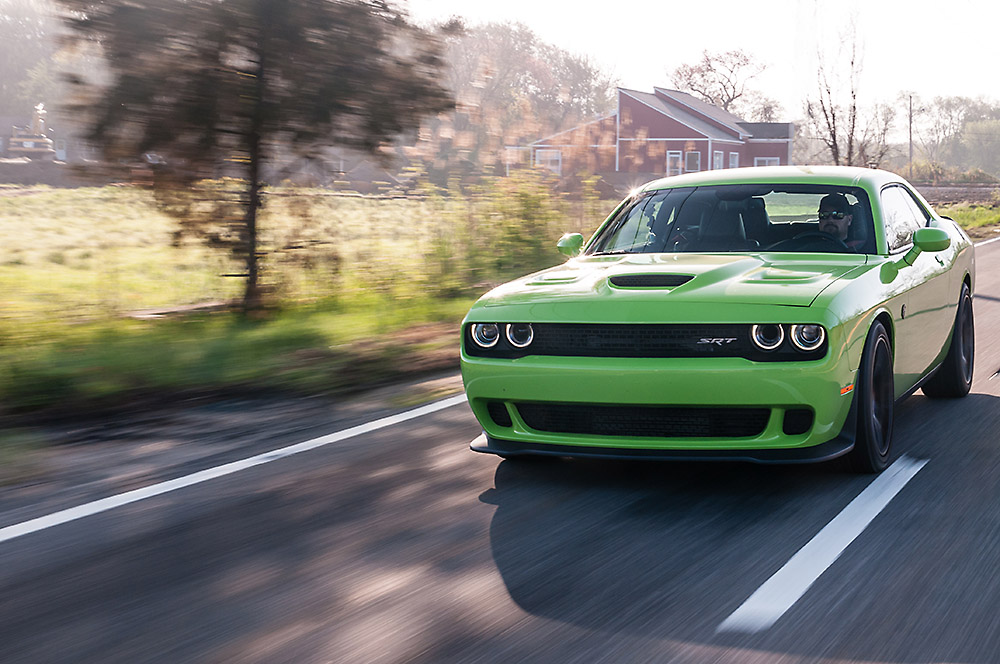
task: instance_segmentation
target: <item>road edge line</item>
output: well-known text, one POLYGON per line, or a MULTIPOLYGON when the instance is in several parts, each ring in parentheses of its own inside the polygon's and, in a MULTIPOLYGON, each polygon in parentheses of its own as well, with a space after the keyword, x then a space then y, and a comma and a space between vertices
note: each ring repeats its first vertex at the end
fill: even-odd
POLYGON ((22 536, 126 505, 284 458, 431 414, 467 402, 464 393, 406 411, 351 427, 343 430, 211 468, 206 469, 181 477, 104 498, 15 524, 0 528, 0 544, 22 536))

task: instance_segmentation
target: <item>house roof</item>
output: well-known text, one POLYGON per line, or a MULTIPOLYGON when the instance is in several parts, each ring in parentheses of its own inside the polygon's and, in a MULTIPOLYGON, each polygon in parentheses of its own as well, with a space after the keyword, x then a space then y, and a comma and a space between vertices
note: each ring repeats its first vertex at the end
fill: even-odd
POLYGON ((755 123, 741 122, 740 126, 744 128, 754 139, 787 139, 794 137, 794 125, 791 123, 755 123))
MULTIPOLYGON (((648 93, 622 88, 618 88, 621 92, 643 103, 657 111, 688 126, 709 138, 721 140, 733 140, 734 136, 716 125, 705 120, 677 105, 669 104, 663 99, 655 94, 648 93)), ((731 127, 732 131, 744 137, 747 133, 738 127, 731 127)))
POLYGON ((688 107, 700 114, 708 117, 742 135, 748 134, 740 125, 744 123, 743 119, 717 106, 699 99, 687 93, 676 90, 654 87, 655 93, 666 97, 674 102, 688 107))
POLYGON ((553 139, 564 134, 567 134, 587 125, 597 124, 603 121, 616 116, 618 114, 614 112, 599 116, 570 128, 545 137, 528 144, 533 146, 553 139))

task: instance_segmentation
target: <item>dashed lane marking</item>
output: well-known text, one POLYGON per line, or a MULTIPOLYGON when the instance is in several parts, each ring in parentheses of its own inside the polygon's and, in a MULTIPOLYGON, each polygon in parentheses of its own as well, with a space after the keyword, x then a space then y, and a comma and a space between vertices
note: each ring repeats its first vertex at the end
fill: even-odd
POLYGON ((880 475, 740 606, 718 626, 717 632, 734 632, 755 633, 768 629, 797 602, 819 577, 865 529, 893 498, 927 462, 903 455, 880 475))

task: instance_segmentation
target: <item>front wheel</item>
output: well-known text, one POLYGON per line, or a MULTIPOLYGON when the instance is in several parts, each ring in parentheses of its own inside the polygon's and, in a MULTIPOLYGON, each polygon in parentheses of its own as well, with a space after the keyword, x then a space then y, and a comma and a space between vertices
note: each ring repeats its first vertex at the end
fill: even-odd
POLYGON ((885 469, 888 464, 893 429, 894 387, 893 358, 888 335, 881 322, 876 321, 869 332, 866 342, 857 381, 858 415, 855 444, 850 457, 851 465, 857 472, 876 473, 885 469))
POLYGON ((940 368, 922 387, 923 394, 931 398, 957 398, 966 396, 970 391, 972 382, 975 348, 974 324, 971 294, 968 285, 963 285, 948 352, 940 368))

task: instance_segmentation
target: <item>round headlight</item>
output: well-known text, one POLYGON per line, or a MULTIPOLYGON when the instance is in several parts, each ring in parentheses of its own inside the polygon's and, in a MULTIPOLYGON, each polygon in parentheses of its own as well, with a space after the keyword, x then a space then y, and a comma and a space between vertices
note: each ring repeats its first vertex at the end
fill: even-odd
POLYGON ((825 330, 821 325, 811 324, 797 324, 791 326, 791 339, 796 348, 803 351, 813 351, 820 347, 825 339, 825 330))
POLYGON ((761 349, 767 351, 771 351, 776 349, 784 342, 784 331, 781 325, 777 324, 758 324, 751 327, 751 338, 755 345, 761 349))
POLYGON ((518 348, 523 348, 529 345, 533 339, 533 333, 532 326, 528 323, 515 323, 506 325, 506 336, 509 342, 514 346, 518 348))
POLYGON ((499 326, 495 323, 479 323, 472 326, 472 337, 476 344, 484 348, 489 348, 495 346, 499 338, 499 326))

